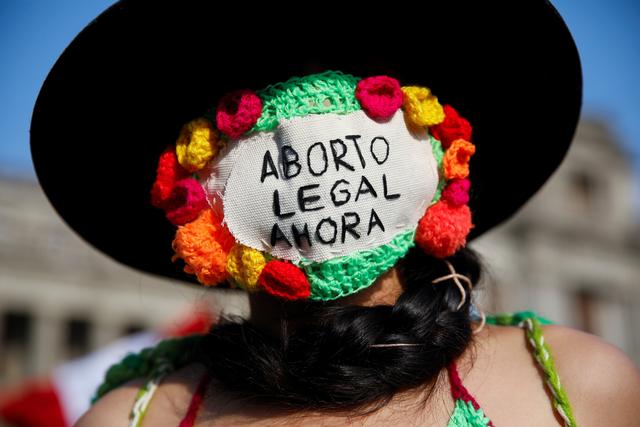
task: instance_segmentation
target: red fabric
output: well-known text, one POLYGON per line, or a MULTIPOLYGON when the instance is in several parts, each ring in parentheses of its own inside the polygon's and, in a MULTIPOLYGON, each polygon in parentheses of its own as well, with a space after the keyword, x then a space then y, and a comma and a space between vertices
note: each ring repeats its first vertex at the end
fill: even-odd
POLYGON ((15 395, 3 400, 0 404, 0 419, 13 427, 67 427, 60 402, 52 384, 48 382, 43 384, 39 383, 33 383, 24 387, 20 392, 15 395))
POLYGON ((446 149, 455 139, 463 139, 467 141, 471 141, 472 128, 468 121, 459 115, 455 109, 449 105, 445 105, 443 108, 445 114, 445 118, 443 122, 437 125, 431 126, 429 129, 432 136, 441 142, 442 146, 446 149))
POLYGON ((181 317, 174 322, 171 322, 167 328, 162 330, 161 334, 166 337, 182 337, 197 334, 206 334, 214 323, 216 319, 210 309, 205 303, 201 306, 198 306, 185 317, 181 317))
POLYGON ((258 282, 266 292, 277 297, 292 300, 308 298, 310 294, 310 285, 303 271, 291 263, 277 260, 271 260, 265 266, 260 275, 258 282))
POLYGON ((210 378, 206 373, 202 378, 193 396, 185 416, 180 422, 179 427, 193 427, 200 407, 210 380, 210 378))

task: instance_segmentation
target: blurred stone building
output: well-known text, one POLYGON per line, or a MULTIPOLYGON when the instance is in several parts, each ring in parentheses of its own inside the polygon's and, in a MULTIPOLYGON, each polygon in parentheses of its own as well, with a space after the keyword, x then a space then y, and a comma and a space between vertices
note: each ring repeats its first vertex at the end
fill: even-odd
POLYGON ((192 311, 206 305, 218 313, 223 305, 234 313, 245 306, 241 292, 220 292, 222 298, 214 298, 211 292, 195 286, 179 286, 178 282, 143 274, 117 263, 90 246, 66 225, 55 212, 36 182, 0 178, 0 386, 13 384, 27 376, 44 375, 62 361, 79 356, 123 336, 149 328, 168 329, 180 322, 192 311))
POLYGON ((491 311, 509 311, 531 309, 559 323, 585 330, 603 337, 619 347, 640 365, 640 223, 634 208, 634 198, 638 194, 629 159, 603 122, 595 120, 581 121, 574 141, 562 165, 540 191, 510 220, 478 239, 472 246, 483 254, 491 272, 493 284, 486 284, 486 307, 491 311))
MULTIPOLYGON (((489 312, 531 309, 558 322, 593 332, 616 344, 640 364, 640 239, 638 223, 632 209, 632 175, 627 157, 602 124, 595 120, 581 123, 576 141, 565 161, 552 180, 511 220, 471 244, 484 255, 491 274, 491 284, 485 284, 484 305, 489 312)), ((143 329, 165 326, 190 307, 200 302, 234 311, 243 310, 243 296, 227 292, 219 299, 211 292, 138 273, 109 259, 86 244, 59 219, 35 182, 2 178, 0 182, 0 385, 7 385, 27 376, 47 373, 55 364, 105 344, 119 336, 143 329)))

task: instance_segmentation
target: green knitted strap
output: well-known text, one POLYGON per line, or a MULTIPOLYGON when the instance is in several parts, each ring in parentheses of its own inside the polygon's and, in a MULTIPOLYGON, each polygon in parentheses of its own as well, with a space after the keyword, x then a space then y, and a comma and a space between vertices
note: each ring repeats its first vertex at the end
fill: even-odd
POLYGON ((179 368, 189 363, 194 351, 201 339, 200 335, 187 336, 189 337, 164 340, 151 348, 147 348, 138 353, 129 354, 120 362, 112 366, 108 369, 103 382, 92 399, 92 404, 103 396, 127 382, 137 378, 153 379, 179 368))
POLYGON ((164 368, 155 374, 152 374, 150 378, 139 391, 135 397, 134 404, 129 416, 129 427, 140 427, 147 412, 150 402, 163 379, 172 371, 172 366, 167 363, 164 368))
POLYGON ((461 399, 456 399, 454 410, 446 427, 487 427, 493 425, 488 417, 486 416, 481 408, 475 409, 472 402, 465 401, 461 399))
POLYGON ((545 342, 542 332, 542 323, 535 317, 530 317, 523 320, 522 324, 525 328, 528 339, 534 351, 535 358, 546 376, 546 383, 554 398, 554 407, 562 418, 566 427, 574 427, 577 425, 573 416, 572 411, 567 394, 562 386, 549 348, 545 342))
POLYGON ((573 416, 568 397, 560 382, 550 350, 546 343, 542 334, 542 326, 552 324, 552 322, 530 311, 521 311, 523 312, 496 314, 487 317, 487 323, 502 326, 515 326, 524 327, 529 342, 534 352, 535 359, 544 373, 547 385, 553 396, 555 409, 564 421, 565 426, 572 427, 577 425, 573 416))
POLYGON ((531 311, 519 311, 521 312, 507 313, 502 313, 487 315, 486 321, 488 325, 489 324, 503 326, 522 326, 522 322, 526 319, 530 318, 534 318, 538 320, 542 325, 549 325, 554 323, 542 317, 531 311))

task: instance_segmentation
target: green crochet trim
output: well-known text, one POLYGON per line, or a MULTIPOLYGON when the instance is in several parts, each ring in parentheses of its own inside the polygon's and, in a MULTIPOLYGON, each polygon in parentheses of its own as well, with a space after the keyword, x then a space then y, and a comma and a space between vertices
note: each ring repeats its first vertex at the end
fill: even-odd
POLYGON ((385 245, 322 262, 302 261, 297 265, 304 270, 310 283, 311 291, 310 300, 327 301, 352 294, 371 285, 378 277, 389 269, 415 245, 415 228, 401 233, 395 236, 392 241, 385 245))
POLYGON ((172 371, 189 363, 194 350, 201 338, 200 334, 187 337, 164 340, 153 347, 144 349, 140 352, 128 354, 122 361, 110 367, 107 371, 103 382, 92 399, 93 403, 112 390, 135 378, 145 378, 172 371))
POLYGON ((290 119, 294 117, 302 117, 311 114, 321 114, 328 113, 347 114, 361 109, 360 105, 355 96, 355 91, 359 78, 337 71, 326 71, 326 72, 300 77, 294 77, 284 82, 268 86, 264 89, 257 92, 262 101, 262 115, 250 132, 274 130, 282 119, 290 119))
POLYGON ((449 427, 485 427, 490 424, 490 420, 484 413, 482 409, 476 410, 471 402, 466 402, 459 398, 455 403, 455 407, 451 417, 447 425, 449 427))
POLYGON ((446 184, 446 180, 444 177, 443 165, 444 152, 443 148, 440 142, 436 139, 430 135, 429 139, 434 157, 437 163, 437 165, 439 180, 437 188, 433 198, 430 204, 434 204, 440 200, 442 191, 446 184))

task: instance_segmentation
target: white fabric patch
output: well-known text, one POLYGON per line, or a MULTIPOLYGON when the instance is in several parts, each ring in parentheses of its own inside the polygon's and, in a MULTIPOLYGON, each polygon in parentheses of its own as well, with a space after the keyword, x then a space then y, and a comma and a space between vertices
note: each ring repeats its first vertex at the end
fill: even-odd
POLYGON ((314 115, 282 121, 274 132, 260 132, 232 142, 231 156, 212 169, 218 172, 203 183, 208 193, 219 192, 224 181, 223 207, 226 224, 236 240, 243 244, 288 260, 297 261, 302 258, 319 262, 389 243, 400 231, 415 228, 435 193, 438 182, 437 164, 426 132, 421 134, 411 133, 405 123, 403 113, 400 109, 388 122, 378 123, 360 111, 345 115, 332 114, 314 115), (229 174, 228 168, 230 158, 234 161, 229 174))
POLYGON ((230 142, 223 148, 205 168, 198 172, 200 184, 204 187, 209 205, 215 212, 218 217, 223 218, 223 214, 222 201, 226 183, 233 167, 237 159, 241 146, 234 142, 230 142))

